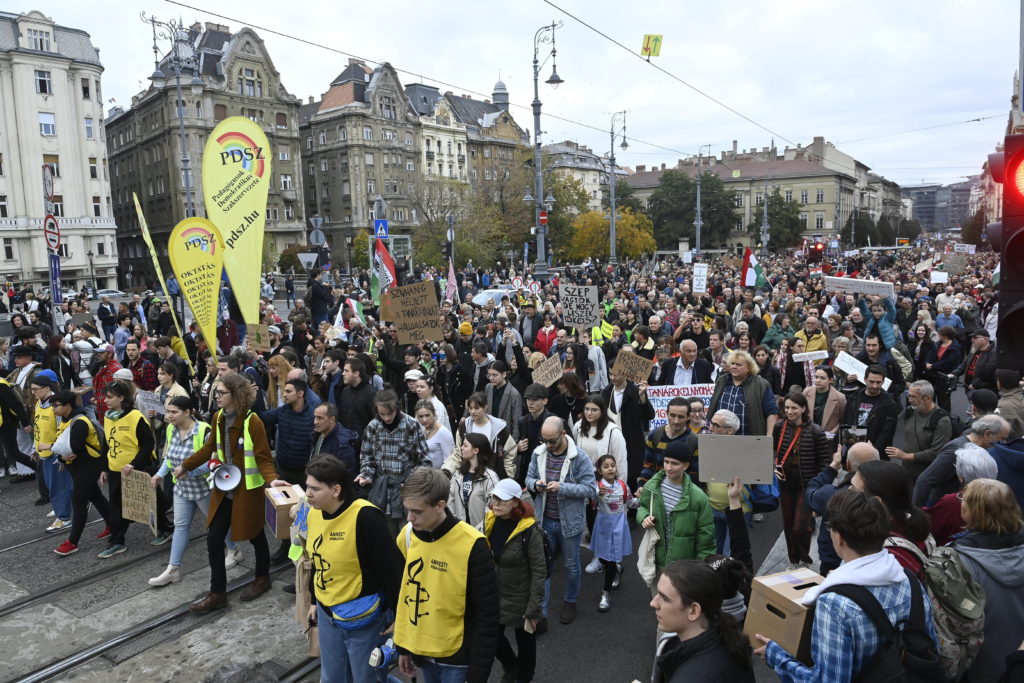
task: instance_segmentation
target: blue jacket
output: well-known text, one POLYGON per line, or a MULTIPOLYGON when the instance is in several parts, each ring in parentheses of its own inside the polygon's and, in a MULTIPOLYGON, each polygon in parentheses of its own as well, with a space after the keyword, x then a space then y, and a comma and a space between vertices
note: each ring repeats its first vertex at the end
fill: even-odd
MULTIPOLYGON (((353 476, 358 475, 360 468, 359 458, 357 449, 360 436, 357 432, 347 428, 339 422, 330 433, 325 436, 320 448, 318 455, 333 455, 343 462, 353 476)), ((314 432, 309 435, 311 455, 319 437, 318 433, 314 432)))
POLYGON ((866 321, 863 339, 876 327, 886 349, 892 348, 899 340, 896 324, 897 313, 893 301, 887 297, 883 297, 882 301, 885 305, 886 311, 882 318, 876 320, 863 297, 857 300, 857 305, 866 321))
POLYGON ((998 469, 998 480, 1007 484, 1013 491, 1020 505, 1024 508, 1024 438, 1018 438, 1010 442, 994 445, 989 448, 988 452, 996 462, 998 469))
MULTIPOLYGON (((827 505, 832 496, 844 487, 836 487, 833 483, 839 473, 828 465, 808 483, 806 490, 806 501, 811 510, 817 514, 824 522, 828 520, 827 505)), ((818 548, 821 567, 837 568, 842 561, 835 550, 830 533, 818 533, 818 548)), ((823 524, 820 528, 824 530, 823 524)))
MULTIPOLYGON (((587 455, 578 449, 572 439, 567 437, 567 450, 559 478, 560 486, 557 494, 561 534, 565 539, 582 533, 585 527, 585 510, 590 500, 596 499, 597 493, 594 467, 587 455)), ((548 447, 542 444, 532 454, 526 478, 526 486, 534 495, 537 522, 542 522, 544 518, 544 510, 547 494, 544 489, 537 490, 536 483, 545 480, 546 463, 548 455, 548 447)))
POLYGON ((294 411, 288 404, 263 412, 259 415, 269 433, 276 426, 277 432, 275 446, 276 460, 284 469, 297 470, 304 468, 309 458, 311 447, 310 435, 312 431, 314 407, 307 400, 302 411, 294 411))

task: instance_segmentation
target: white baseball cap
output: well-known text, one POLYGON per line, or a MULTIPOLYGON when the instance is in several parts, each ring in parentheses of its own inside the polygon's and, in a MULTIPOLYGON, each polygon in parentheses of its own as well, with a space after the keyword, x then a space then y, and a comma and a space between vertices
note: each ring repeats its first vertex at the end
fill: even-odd
POLYGON ((506 478, 498 482, 490 493, 497 498, 504 501, 514 499, 521 499, 522 492, 522 488, 514 479, 506 478))

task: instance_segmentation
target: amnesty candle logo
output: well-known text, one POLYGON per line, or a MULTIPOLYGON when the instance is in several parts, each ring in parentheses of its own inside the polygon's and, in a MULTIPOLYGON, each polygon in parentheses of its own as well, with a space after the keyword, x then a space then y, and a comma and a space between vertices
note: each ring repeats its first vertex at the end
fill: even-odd
POLYGON ((220 233, 214 224, 204 218, 194 217, 183 220, 172 230, 168 243, 168 253, 173 273, 177 278, 182 292, 191 309, 205 339, 215 339, 218 306, 225 255, 224 244, 220 233))
POLYGON ((422 558, 418 558, 407 565, 407 584, 410 588, 409 592, 404 599, 405 604, 410 607, 409 620, 412 625, 417 625, 421 617, 429 616, 430 612, 420 610, 430 599, 429 593, 417 579, 424 569, 424 562, 422 558))

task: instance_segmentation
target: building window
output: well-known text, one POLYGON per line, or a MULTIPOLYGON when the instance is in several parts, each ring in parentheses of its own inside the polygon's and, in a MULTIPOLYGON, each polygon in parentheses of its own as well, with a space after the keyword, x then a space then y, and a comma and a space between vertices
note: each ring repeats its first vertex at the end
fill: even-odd
POLYGON ((734 206, 737 208, 742 208, 744 205, 744 195, 739 193, 734 194, 734 206))
POLYGON ((327 138, 326 131, 320 131, 318 135, 318 144, 322 146, 327 143, 327 138))
POLYGON ((787 203, 792 201, 792 190, 785 190, 784 195, 784 199, 787 203))
POLYGON ((330 196, 330 192, 328 183, 323 183, 322 186, 322 197, 327 198, 330 196))
POLYGON ((97 255, 101 256, 105 255, 106 248, 106 244, 104 241, 96 242, 97 251, 97 255))
POLYGON ((317 194, 315 187, 311 188, 309 199, 314 202, 317 198, 317 194))
POLYGON ((312 136, 307 136, 305 141, 305 145, 307 150, 308 151, 312 150, 313 144, 313 140, 312 136))
POLYGON ((227 109, 226 105, 222 104, 214 104, 214 117, 215 121, 221 121, 227 118, 227 109))
POLYGON ((393 98, 389 96, 383 96, 381 99, 381 113, 383 118, 393 120, 397 119, 396 110, 393 98))
POLYGON ((284 215, 285 219, 294 219, 295 215, 294 208, 291 204, 286 204, 284 207, 284 215))
POLYGON ((825 194, 823 189, 818 189, 816 192, 816 203, 823 203, 825 200, 825 194))
POLYGON ((372 128, 368 127, 363 127, 363 140, 373 140, 373 132, 372 128))
POLYGON ((91 82, 89 78, 82 78, 81 80, 82 96, 84 100, 91 100, 91 82))
POLYGON ((413 145, 413 136, 411 132, 406 132, 405 137, 405 145, 409 146, 413 145))
POLYGON ((51 51, 50 34, 49 32, 32 29, 28 29, 28 33, 31 49, 42 51, 51 51))
POLYGON ((59 155, 50 155, 48 154, 43 156, 43 161, 44 165, 50 167, 53 177, 58 178, 61 176, 60 171, 59 155))
POLYGON ((800 220, 801 224, 804 226, 805 230, 807 226, 808 215, 805 211, 804 213, 800 213, 800 220))
POLYGON ((89 157, 89 175, 91 179, 98 179, 98 172, 97 161, 96 157, 89 157))
POLYGON ((308 174, 310 175, 314 175, 315 173, 315 164, 311 161, 308 166, 308 174))
POLYGON ((808 202, 808 191, 806 190, 801 190, 800 193, 800 203, 806 205, 808 202))
POLYGON ((56 136, 55 116, 54 113, 40 112, 39 117, 40 134, 44 136, 56 136))
POLYGON ((414 160, 410 158, 406 158, 406 170, 409 171, 414 171, 415 167, 414 160))
POLYGON ((4 174, 3 156, 1 152, 0 154, 0 176, 3 176, 4 174))
POLYGON ((4 259, 9 261, 14 260, 13 239, 11 238, 3 238, 4 255, 4 259))
POLYGON ((367 192, 372 194, 376 192, 376 184, 375 180, 371 178, 367 180, 367 192))
POLYGON ((60 195, 54 195, 53 200, 53 215, 56 217, 64 217, 64 212, 63 197, 60 195))
POLYGON ((342 193, 345 197, 350 194, 350 180, 344 180, 342 184, 342 193))
POLYGON ((276 113, 276 127, 279 129, 286 129, 288 126, 287 119, 287 115, 283 113, 276 113))
POLYGON ((35 78, 36 92, 40 94, 53 94, 53 88, 51 78, 51 74, 49 71, 35 70, 35 78))
POLYGON ((270 220, 278 220, 279 214, 277 205, 269 205, 266 210, 267 218, 270 220))
POLYGON ((290 147, 282 147, 279 151, 279 161, 286 161, 290 160, 290 147))
POLYGON ((85 135, 86 139, 94 139, 94 121, 92 117, 85 117, 84 119, 85 135))
POLYGON ((486 158, 490 158, 491 156, 491 151, 489 147, 484 147, 483 152, 483 157, 486 158))
POLYGON ((343 126, 339 126, 338 131, 338 140, 343 141, 347 140, 347 129, 343 126))
POLYGON ((282 190, 289 190, 293 189, 292 178, 291 174, 281 174, 280 178, 282 190))
POLYGON ((196 118, 203 118, 203 111, 202 102, 197 100, 195 105, 196 113, 196 118))
POLYGON ((326 157, 322 158, 321 157, 320 169, 321 167, 321 172, 327 172, 328 170, 328 161, 326 157))
POLYGON ((374 153, 366 153, 364 157, 364 162, 366 166, 374 166, 374 153))
POLYGON ((824 214, 820 212, 815 214, 815 229, 821 231, 824 227, 824 214))
POLYGON ((258 73, 252 69, 243 69, 240 74, 239 85, 239 93, 251 97, 262 97, 263 93, 262 82, 258 73))
POLYGON ((93 213, 94 217, 101 217, 101 208, 102 210, 101 198, 98 196, 92 196, 93 213))
POLYGON ((755 196, 755 205, 759 207, 764 205, 764 197, 763 193, 758 192, 755 196))
POLYGON ((8 212, 7 195, 0 195, 0 218, 8 218, 8 212))

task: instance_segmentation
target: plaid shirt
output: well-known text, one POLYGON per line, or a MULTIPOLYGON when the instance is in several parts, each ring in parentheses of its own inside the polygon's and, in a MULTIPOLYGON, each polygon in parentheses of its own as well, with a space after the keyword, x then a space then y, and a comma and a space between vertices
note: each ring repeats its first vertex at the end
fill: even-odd
POLYGON ((393 429, 389 429, 378 419, 372 420, 364 431, 361 453, 361 476, 372 481, 378 473, 396 476, 404 476, 414 468, 420 466, 430 466, 427 443, 422 428, 416 420, 408 415, 400 412, 395 418, 400 423, 393 429))
POLYGON ((127 367, 133 372, 133 380, 139 389, 146 391, 152 391, 158 386, 158 381, 154 364, 139 356, 134 363, 129 363, 127 367))
POLYGON ((747 407, 745 401, 743 386, 736 386, 734 382, 727 382, 724 388, 719 405, 719 409, 724 409, 733 412, 739 419, 741 427, 738 433, 744 434, 748 434, 747 407))
MULTIPOLYGON (((857 677, 877 652, 881 644, 879 633, 867 614, 848 598, 832 593, 825 593, 819 597, 816 603, 811 641, 811 653, 815 666, 809 667, 796 660, 773 640, 766 646, 765 662, 778 673, 783 682, 804 683, 846 683, 857 677)), ((911 603, 911 587, 908 580, 897 583, 867 587, 883 607, 886 614, 892 622, 909 618, 911 603)), ((930 600, 923 594, 926 626, 929 634, 936 640, 930 600)))
MULTIPOLYGON (((194 436, 198 431, 200 422, 196 421, 187 435, 181 439, 178 429, 172 429, 172 435, 165 448, 163 461, 157 475, 164 477, 172 470, 182 464, 186 459, 194 454, 194 436)), ((204 465, 176 480, 174 487, 174 494, 188 500, 200 500, 210 495, 210 486, 207 479, 203 475, 208 474, 208 468, 204 465)))

